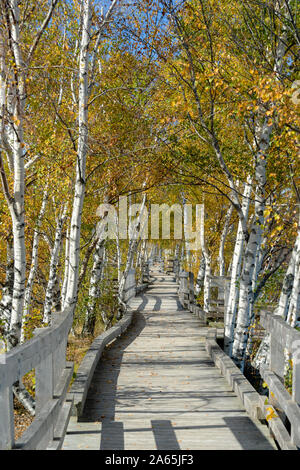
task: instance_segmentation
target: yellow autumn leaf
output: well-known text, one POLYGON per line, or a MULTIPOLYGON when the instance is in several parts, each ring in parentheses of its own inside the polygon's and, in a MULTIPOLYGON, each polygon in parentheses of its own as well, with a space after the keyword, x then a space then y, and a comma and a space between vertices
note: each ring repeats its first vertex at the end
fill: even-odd
POLYGON ((268 407, 267 410, 267 412, 269 412, 266 417, 267 421, 269 421, 274 418, 279 416, 275 413, 275 411, 272 407, 268 407))

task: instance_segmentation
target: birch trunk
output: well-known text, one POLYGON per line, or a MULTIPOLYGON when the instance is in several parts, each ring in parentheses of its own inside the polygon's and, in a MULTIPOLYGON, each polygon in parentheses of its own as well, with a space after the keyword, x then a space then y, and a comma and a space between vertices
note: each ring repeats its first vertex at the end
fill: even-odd
POLYGON ((181 246, 181 250, 180 254, 179 261, 180 270, 182 270, 184 266, 185 254, 185 247, 184 242, 181 246))
POLYGON ((116 211, 116 225, 117 229, 116 238, 116 242, 117 260, 117 273, 118 285, 119 285, 121 278, 122 273, 121 271, 122 261, 122 257, 120 244, 120 240, 118 226, 119 224, 118 215, 116 211))
POLYGON ((79 66, 79 85, 78 108, 78 139, 76 169, 76 179, 74 191, 74 196, 70 227, 69 254, 69 268, 66 292, 65 306, 70 307, 74 310, 76 305, 79 273, 80 247, 81 222, 86 183, 85 179, 88 135, 88 98, 89 76, 89 49, 91 34, 91 0, 83 0, 82 5, 82 31, 80 47, 79 66))
MULTIPOLYGON (((244 251, 244 235, 241 221, 239 221, 238 226, 233 256, 231 266, 231 276, 228 300, 225 315, 225 327, 224 348, 227 354, 231 356, 231 352, 234 335, 239 291, 238 283, 240 278, 242 258, 244 251)), ((252 191, 252 179, 248 177, 243 193, 242 210, 245 220, 247 220, 249 211, 251 191, 252 191)))
POLYGON ((136 230, 139 232, 139 236, 141 236, 144 229, 144 225, 141 230, 141 224, 144 213, 146 201, 146 193, 145 193, 142 201, 140 209, 138 219, 137 217, 136 228, 132 224, 130 231, 129 241, 127 255, 126 265, 119 284, 119 298, 122 304, 123 302, 123 295, 125 286, 125 282, 130 268, 132 268, 133 264, 134 256, 138 247, 139 239, 134 237, 134 233, 136 230))
POLYGON ((196 280, 195 291, 195 295, 198 296, 202 288, 203 288, 205 276, 206 267, 205 258, 203 254, 203 252, 201 255, 199 268, 198 271, 196 280))
MULTIPOLYGON (((83 336, 88 334, 92 335, 94 332, 96 321, 96 308, 97 300, 100 296, 99 284, 101 280, 104 266, 105 244, 106 240, 102 236, 104 231, 105 225, 105 219, 101 223, 98 233, 98 238, 97 243, 95 249, 93 265, 91 271, 89 291, 88 293, 89 299, 86 312, 85 319, 82 331, 83 336)), ((104 320, 105 327, 106 325, 104 320)))
POLYGON ((295 245, 296 250, 295 251, 295 258, 294 277, 293 286, 291 292, 290 301, 287 318, 287 322, 293 327, 295 327, 299 318, 300 314, 300 230, 299 230, 297 238, 295 245))
POLYGON ((219 253, 218 259, 219 263, 219 275, 221 276, 225 276, 225 259, 224 254, 225 244, 228 233, 229 228, 230 226, 230 222, 233 211, 233 206, 231 205, 228 210, 225 217, 224 225, 223 230, 221 235, 219 253))
POLYGON ((47 324, 51 324, 51 315, 52 305, 54 301, 55 291, 57 280, 57 266, 58 266, 61 248, 61 244, 63 227, 66 217, 67 209, 67 205, 65 205, 62 210, 56 221, 56 226, 55 237, 51 254, 49 273, 49 277, 45 297, 43 322, 47 324))
POLYGON ((200 243, 203 255, 205 260, 205 266, 204 287, 203 308, 205 312, 209 312, 210 303, 211 281, 211 256, 207 248, 205 240, 205 224, 204 203, 200 207, 200 243))
MULTIPOLYGON (((273 127, 273 123, 269 124, 269 119, 264 113, 263 123, 261 127, 256 130, 258 146, 255 159, 256 163, 255 174, 256 180, 255 203, 255 218, 247 245, 243 269, 243 273, 241 279, 237 326, 236 327, 232 354, 234 359, 240 366, 243 371, 250 324, 251 306, 253 302, 253 291, 252 287, 256 280, 259 273, 255 272, 256 278, 254 278, 255 260, 260 257, 261 252, 262 230, 264 222, 265 196, 267 153, 270 143, 273 127)), ((281 76, 287 45, 287 32, 285 23, 283 22, 282 32, 278 38, 278 45, 275 53, 274 68, 274 72, 279 80, 281 76)), ((276 5, 276 9, 281 10, 279 14, 286 15, 287 3, 280 2, 276 5)))
POLYGON ((62 304, 63 310, 65 307, 66 291, 68 282, 69 268, 69 229, 68 227, 66 232, 65 251, 65 257, 64 274, 62 290, 61 296, 62 298, 62 304))
POLYGON ((82 335, 94 334, 95 325, 96 321, 96 309, 97 299, 99 298, 100 294, 99 284, 101 279, 103 268, 104 262, 105 240, 99 238, 95 249, 93 266, 91 272, 89 292, 88 291, 89 300, 87 306, 87 310, 84 324, 82 332, 82 335))
POLYGON ((24 330, 26 319, 30 313, 30 308, 32 293, 33 286, 37 270, 38 264, 38 249, 39 245, 40 229, 45 212, 47 203, 48 193, 47 187, 44 192, 42 203, 40 211, 38 218, 36 227, 34 231, 32 250, 31 265, 26 287, 25 291, 24 302, 24 308, 22 322, 21 339, 21 343, 25 342, 24 341, 24 330))
POLYGON ((190 259, 191 253, 189 247, 189 240, 188 236, 189 232, 189 228, 187 223, 188 219, 187 208, 187 201, 185 197, 184 193, 182 193, 182 197, 183 215, 184 235, 184 242, 186 257, 186 263, 188 267, 188 270, 190 270, 190 259))
MULTIPOLYGON (((292 291, 293 290, 295 275, 296 257, 298 248, 300 244, 300 234, 299 232, 293 249, 285 276, 283 282, 282 288, 278 305, 274 312, 275 315, 281 316, 284 320, 288 320, 288 315, 292 291)), ((258 350, 252 365, 258 370, 262 364, 269 364, 270 342, 270 338, 269 334, 266 334, 263 339, 258 350)), ((300 304, 298 307, 298 311, 299 313, 300 304)))
POLYGON ((255 205, 255 210, 254 219, 250 233, 249 239, 246 247, 243 265, 243 270, 240 282, 239 302, 238 309, 238 315, 233 344, 232 355, 235 361, 240 365, 243 371, 245 355, 249 332, 250 322, 250 306, 253 301, 253 276, 256 256, 260 255, 262 235, 262 229, 264 222, 265 196, 266 172, 266 152, 269 146, 272 130, 272 125, 269 125, 268 119, 265 119, 261 132, 259 143, 259 149, 256 160, 256 176, 255 205))
POLYGON ((300 242, 300 234, 299 232, 292 252, 286 273, 284 279, 280 297, 278 306, 275 312, 275 314, 280 316, 287 321, 290 304, 291 296, 294 284, 295 275, 297 259, 297 251, 299 250, 300 242))
MULTIPOLYGON (((10 83, 12 100, 13 105, 12 109, 13 121, 12 123, 14 131, 11 146, 11 152, 13 159, 14 182, 12 198, 7 192, 8 188, 5 188, 6 196, 12 220, 14 245, 14 283, 9 333, 8 340, 8 350, 18 344, 20 338, 24 299, 25 277, 26 260, 25 251, 24 228, 25 224, 24 213, 24 181, 25 177, 24 158, 24 147, 23 128, 25 93, 25 78, 24 74, 25 68, 21 54, 20 43, 19 18, 19 9, 17 0, 10 0, 7 4, 8 22, 7 26, 9 31, 10 39, 10 44, 14 68, 14 76, 10 83)), ((2 184, 5 184, 2 176, 2 184)))
POLYGON ((2 325, 3 331, 4 336, 6 337, 9 331, 9 328, 11 312, 13 292, 14 278, 14 268, 13 247, 13 243, 12 239, 9 235, 7 238, 7 251, 6 272, 6 276, 4 286, 2 290, 2 296, 0 304, 0 318, 3 323, 2 325))

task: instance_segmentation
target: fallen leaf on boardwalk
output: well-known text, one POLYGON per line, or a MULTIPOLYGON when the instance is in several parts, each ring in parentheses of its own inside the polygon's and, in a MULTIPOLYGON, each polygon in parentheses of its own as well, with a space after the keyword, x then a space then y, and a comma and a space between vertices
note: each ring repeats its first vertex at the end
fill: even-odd
POLYGON ((275 413, 275 410, 270 407, 268 407, 267 410, 268 411, 268 415, 266 417, 267 421, 269 421, 274 418, 279 416, 275 413))

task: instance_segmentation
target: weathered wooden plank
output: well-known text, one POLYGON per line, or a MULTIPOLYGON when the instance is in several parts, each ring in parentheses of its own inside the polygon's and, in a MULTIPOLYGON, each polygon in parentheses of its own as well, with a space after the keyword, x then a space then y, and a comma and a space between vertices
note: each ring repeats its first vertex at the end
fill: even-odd
MULTIPOLYGON (((3 387, 0 383, 0 449, 3 450, 10 449, 14 444, 14 426, 13 403, 13 395, 11 387, 3 387)), ((0 372, 1 374, 1 367, 0 372)))
POLYGON ((6 354, 6 361, 3 375, 1 377, 1 384, 4 386, 9 386, 18 380, 31 370, 36 368, 41 361, 45 359, 59 346, 61 335, 67 338, 67 336, 72 324, 72 311, 69 309, 65 309, 67 310, 60 314, 60 318, 54 326, 50 328, 41 329, 38 335, 29 341, 14 348, 6 354))
POLYGON ((75 380, 68 396, 73 403, 72 410, 72 415, 80 417, 84 407, 86 398, 95 369, 98 362, 105 347, 125 331, 130 324, 132 319, 132 312, 128 311, 118 323, 117 325, 104 332, 95 339, 85 356, 77 372, 75 380))
MULTIPOLYGON (((29 450, 44 449, 49 445, 49 429, 56 425, 58 417, 60 413, 66 397, 68 387, 72 376, 73 367, 68 362, 67 366, 68 366, 64 372, 60 387, 60 393, 58 397, 47 401, 46 403, 35 418, 31 425, 27 428, 20 439, 15 444, 15 449, 24 450, 29 450)), ((53 434, 51 435, 50 443, 51 443, 53 434)))
POLYGON ((156 278, 150 289, 130 303, 131 308, 136 309, 132 322, 126 333, 111 344, 103 353, 95 369, 86 399, 84 411, 79 422, 74 418, 70 421, 63 448, 66 449, 175 449, 275 449, 274 444, 269 436, 267 427, 248 416, 240 400, 227 383, 209 357, 205 349, 205 329, 201 328, 202 322, 190 312, 184 309, 178 300, 177 287, 174 277, 156 272, 156 278))

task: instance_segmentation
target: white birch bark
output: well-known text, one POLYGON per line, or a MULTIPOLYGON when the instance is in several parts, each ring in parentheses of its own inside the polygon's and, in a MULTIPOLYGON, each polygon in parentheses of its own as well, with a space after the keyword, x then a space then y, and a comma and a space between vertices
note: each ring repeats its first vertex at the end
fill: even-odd
MULTIPOLYGON (((76 179, 74 193, 73 206, 70 225, 69 258, 69 265, 68 280, 66 290, 65 306, 69 306, 74 309, 77 301, 80 254, 80 240, 82 212, 84 200, 86 183, 85 179, 87 151, 88 147, 88 99, 91 94, 93 84, 94 66, 103 28, 110 19, 119 1, 120 0, 113 0, 101 22, 96 43, 91 55, 91 77, 89 75, 89 63, 90 59, 89 52, 90 43, 92 35, 91 29, 92 21, 92 15, 91 0, 82 0, 81 5, 81 36, 79 48, 79 81, 78 104, 78 142, 77 146, 76 179)), ((75 96, 75 104, 78 100, 75 96)))
MULTIPOLYGON (((277 308, 274 311, 274 315, 279 316, 288 321, 288 314, 290 310, 290 304, 291 296, 294 285, 295 275, 295 271, 297 255, 297 250, 299 249, 300 241, 300 234, 299 232, 293 248, 283 282, 282 288, 277 308)), ((266 334, 263 339, 258 350, 252 365, 258 370, 262 364, 269 364, 270 342, 270 335, 266 334)), ((298 305, 298 315, 299 311, 300 305, 298 305)), ((295 323, 293 326, 297 325, 295 323)), ((297 312, 297 306, 296 309, 297 312)))
POLYGON ((48 187, 44 191, 42 203, 40 211, 38 217, 36 227, 34 230, 33 242, 32 247, 31 265, 26 286, 24 300, 24 308, 22 322, 21 337, 20 342, 23 343, 24 339, 24 330, 26 319, 30 313, 30 308, 32 293, 33 286, 37 270, 38 264, 38 250, 39 244, 40 230, 42 222, 45 212, 47 203, 48 193, 48 187))
POLYGON ((205 258, 203 254, 203 252, 201 255, 199 267, 196 280, 195 291, 195 295, 198 296, 204 284, 205 274, 205 266, 206 268, 205 258))
MULTIPOLYGON (((233 341, 236 318, 239 289, 238 283, 240 278, 242 258, 244 250, 244 239, 242 223, 239 220, 233 256, 231 266, 231 276, 228 300, 225 315, 225 327, 224 348, 227 354, 231 355, 231 349, 233 341)), ((242 210, 245 220, 247 220, 249 211, 251 191, 252 191, 252 179, 248 177, 243 193, 242 210)))
POLYGON ((54 241, 53 246, 51 253, 49 273, 49 277, 47 286, 46 290, 44 306, 43 322, 47 324, 51 324, 51 313, 53 301, 54 301, 55 289, 57 281, 57 266, 59 262, 61 247, 62 234, 64 223, 66 218, 67 210, 67 205, 65 204, 61 212, 57 218, 56 223, 56 228, 54 241))
POLYGON ((68 282, 69 268, 69 228, 67 228, 66 232, 65 251, 65 256, 64 273, 62 289, 61 298, 62 296, 62 304, 63 310, 65 307, 66 291, 68 282))
POLYGON ((255 202, 255 210, 254 219, 250 233, 249 239, 246 247, 243 265, 243 270, 240 281, 239 301, 237 322, 235 332, 232 353, 233 359, 243 367, 250 326, 250 305, 252 301, 253 293, 252 287, 255 264, 256 257, 261 248, 262 233, 262 229, 264 222, 265 196, 266 172, 266 152, 269 146, 272 130, 272 125, 270 125, 268 119, 265 119, 261 130, 259 141, 259 149, 257 153, 256 164, 256 173, 255 202))
POLYGON ((201 248, 205 261, 205 266, 204 287, 203 304, 203 308, 205 312, 209 312, 210 301, 211 283, 211 274, 212 276, 211 267, 211 256, 208 250, 205 239, 205 224, 204 203, 200 207, 200 244, 201 248))
POLYGON ((225 276, 225 259, 224 254, 225 244, 228 233, 228 231, 230 226, 230 222, 233 211, 233 207, 231 204, 226 214, 224 224, 223 230, 221 236, 220 243, 218 260, 219 262, 219 275, 221 276, 225 276))
MULTIPOLYGON (((25 61, 22 55, 23 49, 21 42, 20 27, 20 2, 16 0, 7 0, 3 5, 1 36, 1 49, 5 40, 10 51, 9 61, 10 65, 10 74, 7 78, 7 113, 1 115, 6 117, 5 129, 1 125, 1 135, 8 157, 10 170, 13 174, 13 188, 11 196, 0 156, 1 178, 5 196, 11 216, 13 229, 14 247, 14 285, 8 344, 9 349, 17 345, 20 339, 24 300, 26 269, 25 234, 25 208, 24 204, 25 170, 24 119, 24 113, 26 97, 26 90, 25 85, 30 63, 35 51, 48 24, 58 0, 51 1, 46 15, 40 27, 36 28, 36 32, 29 49, 29 52, 25 61), (5 131, 8 133, 6 138, 5 131)), ((3 88, 1 84, 1 105, 4 97, 3 88)), ((1 78, 5 71, 1 66, 1 78)))
POLYGON ((105 240, 99 239, 95 249, 94 260, 91 273, 90 282, 89 293, 88 291, 89 298, 85 319, 85 321, 82 333, 84 335, 89 334, 93 334, 95 326, 96 318, 96 306, 97 300, 100 295, 100 291, 99 284, 101 279, 103 268, 104 260, 105 244, 105 240))
POLYGON ((191 253, 189 247, 189 242, 188 238, 189 228, 187 222, 188 222, 187 205, 187 201, 185 197, 184 193, 182 193, 182 197, 183 215, 183 221, 184 231, 183 229, 184 236, 184 240, 186 259, 186 263, 188 267, 189 270, 190 268, 190 261, 191 253))
POLYGON ((25 186, 24 151, 23 125, 25 97, 25 67, 21 53, 20 42, 19 17, 19 8, 17 0, 8 0, 11 41, 11 46, 15 67, 14 102, 13 119, 14 133, 12 147, 12 152, 14 164, 14 177, 13 200, 9 206, 12 218, 14 245, 14 287, 8 346, 9 349, 17 344, 20 339, 24 300, 26 259, 25 242, 25 236, 24 229, 25 225, 24 190, 25 186))
POLYGON ((122 256, 120 243, 119 230, 119 221, 117 211, 116 212, 116 225, 117 229, 116 234, 116 243, 117 261, 117 272, 118 286, 119 284, 121 279, 122 271, 121 273, 122 260, 122 256))
POLYGON ((9 235, 6 242, 7 248, 6 275, 4 286, 2 290, 2 297, 0 303, 0 318, 3 322, 2 327, 4 336, 6 337, 9 331, 10 318, 11 314, 12 299, 13 295, 14 275, 14 269, 13 246, 13 241, 9 235))
POLYGON ((133 265, 134 256, 136 252, 140 238, 136 238, 134 235, 135 231, 138 231, 139 237, 141 237, 144 229, 144 226, 141 227, 141 223, 143 222, 144 217, 144 213, 146 202, 146 193, 145 193, 142 201, 138 218, 137 216, 136 226, 131 225, 130 230, 128 247, 127 254, 126 265, 119 284, 119 299, 122 305, 123 301, 123 296, 125 285, 126 280, 129 270, 133 265))
POLYGON ((185 244, 183 243, 182 242, 180 254, 179 261, 180 270, 182 270, 184 265, 185 255, 185 244))
MULTIPOLYGON (((96 320, 96 308, 97 300, 100 295, 100 290, 99 285, 102 276, 104 264, 105 244, 106 240, 102 236, 105 226, 105 221, 102 221, 98 232, 98 240, 96 245, 94 254, 93 259, 93 264, 91 272, 90 280, 90 284, 88 293, 89 299, 86 312, 84 324, 82 331, 82 335, 93 334, 95 326, 96 320)), ((101 318, 104 320, 104 325, 106 326, 105 319, 101 318)))
POLYGON ((78 107, 78 139, 76 169, 76 179, 74 191, 74 196, 70 227, 69 254, 69 266, 68 279, 66 293, 65 305, 75 309, 77 298, 78 278, 79 274, 80 246, 81 222, 86 183, 85 179, 88 136, 88 96, 89 74, 89 49, 91 34, 91 0, 83 0, 82 5, 82 32, 80 45, 79 62, 79 84, 78 107))
POLYGON ((288 317, 289 310, 292 291, 294 283, 296 267, 297 259, 297 251, 299 250, 300 242, 300 234, 299 232, 296 241, 293 248, 288 266, 284 279, 279 301, 278 306, 275 311, 275 314, 281 316, 285 321, 288 317))
MULTIPOLYGON (((256 131, 257 139, 256 137, 257 144, 255 176, 256 180, 255 199, 255 219, 250 234, 246 250, 243 269, 240 286, 240 292, 237 322, 232 352, 233 357, 243 371, 251 317, 251 305, 253 301, 253 292, 252 285, 257 281, 254 279, 255 259, 260 256, 262 237, 262 229, 264 222, 265 196, 267 153, 270 143, 273 128, 273 124, 269 122, 269 119, 265 114, 262 125, 257 127, 256 131)), ((283 21, 282 31, 278 39, 277 49, 275 54, 274 71, 277 77, 280 78, 287 46, 286 35, 287 35, 286 26, 283 21)), ((283 15, 286 11, 286 4, 280 2, 275 7, 282 10, 283 15)), ((256 277, 260 274, 256 271, 256 277)))
POLYGON ((287 317, 287 322, 293 327, 295 327, 299 319, 300 313, 300 231, 299 229, 297 239, 295 245, 295 255, 294 278, 293 285, 292 287, 288 312, 287 317))

